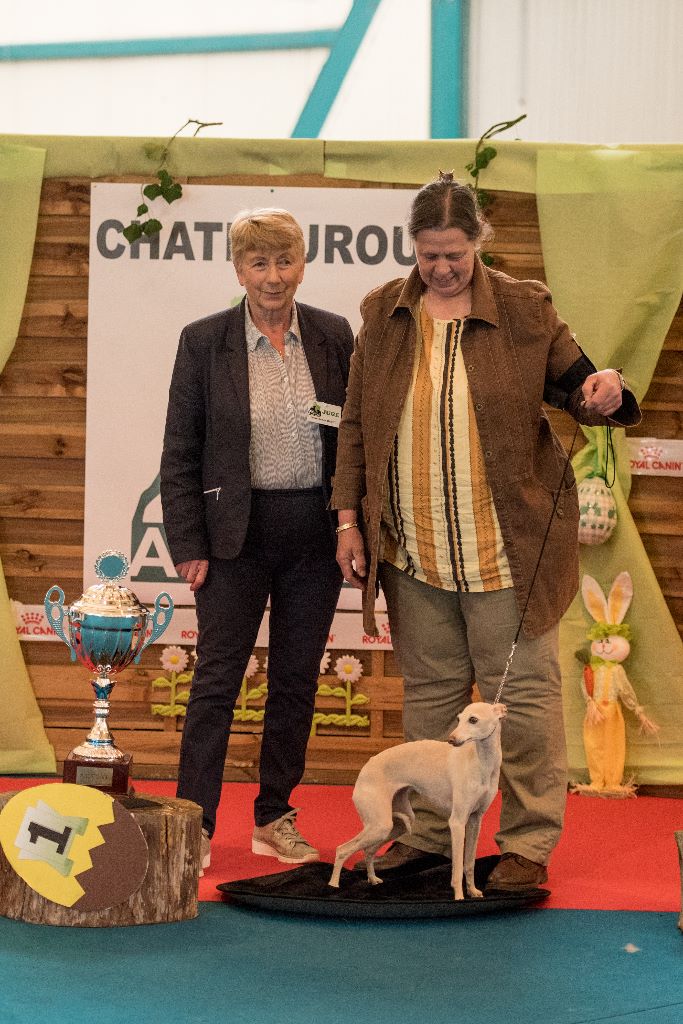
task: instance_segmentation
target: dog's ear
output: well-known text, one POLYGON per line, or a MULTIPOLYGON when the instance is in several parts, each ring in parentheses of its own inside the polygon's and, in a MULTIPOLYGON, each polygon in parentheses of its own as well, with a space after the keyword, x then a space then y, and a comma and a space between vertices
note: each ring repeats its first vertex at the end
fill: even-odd
POLYGON ((502 718, 506 715, 507 711, 506 705, 501 703, 497 703, 492 706, 494 712, 498 718, 502 718))

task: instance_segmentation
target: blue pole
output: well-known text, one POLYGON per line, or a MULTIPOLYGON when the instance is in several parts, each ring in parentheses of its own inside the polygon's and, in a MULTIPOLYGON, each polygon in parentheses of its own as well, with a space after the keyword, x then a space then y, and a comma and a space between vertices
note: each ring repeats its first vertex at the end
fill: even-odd
POLYGON ((328 57, 319 75, 292 133, 292 138, 317 138, 320 133, 341 86, 381 0, 355 0, 346 21, 339 31, 328 57))
POLYGON ((270 50, 321 48, 329 48, 334 44, 339 32, 335 28, 309 31, 234 35, 87 41, 40 44, 0 45, 0 61, 16 62, 25 61, 129 57, 210 53, 245 52, 270 50))
POLYGON ((463 104, 463 57, 462 0, 431 0, 431 104, 430 137, 436 139, 461 138, 464 131, 463 104))

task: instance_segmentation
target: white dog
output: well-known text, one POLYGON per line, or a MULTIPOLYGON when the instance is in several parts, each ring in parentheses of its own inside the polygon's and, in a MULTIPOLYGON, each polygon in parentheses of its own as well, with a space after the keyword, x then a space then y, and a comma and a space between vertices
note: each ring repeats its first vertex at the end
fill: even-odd
POLYGON ((482 818, 497 793, 501 756, 501 720, 507 711, 504 705, 478 702, 468 705, 458 717, 458 725, 446 741, 420 740, 397 745, 372 757, 360 771, 353 793, 353 801, 364 826, 360 833, 337 848, 330 886, 338 887, 342 867, 347 858, 359 850, 364 851, 368 880, 373 884, 381 883, 375 872, 374 859, 378 848, 389 840, 411 831, 414 815, 409 799, 409 790, 416 790, 449 820, 452 849, 452 886, 456 900, 463 899, 463 867, 469 896, 481 897, 483 893, 474 886, 474 863, 482 818))

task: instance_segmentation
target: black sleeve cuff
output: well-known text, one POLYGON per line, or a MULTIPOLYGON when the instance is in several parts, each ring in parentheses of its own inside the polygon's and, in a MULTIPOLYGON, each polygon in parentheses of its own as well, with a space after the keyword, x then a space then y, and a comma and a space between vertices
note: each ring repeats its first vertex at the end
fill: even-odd
POLYGON ((637 401, 633 393, 626 387, 622 392, 622 405, 608 418, 616 425, 625 427, 637 425, 641 419, 640 409, 637 401))
POLYGON ((555 381, 547 381, 544 390, 544 401, 555 408, 564 409, 571 394, 580 387, 588 376, 596 372, 596 368, 584 353, 555 381))

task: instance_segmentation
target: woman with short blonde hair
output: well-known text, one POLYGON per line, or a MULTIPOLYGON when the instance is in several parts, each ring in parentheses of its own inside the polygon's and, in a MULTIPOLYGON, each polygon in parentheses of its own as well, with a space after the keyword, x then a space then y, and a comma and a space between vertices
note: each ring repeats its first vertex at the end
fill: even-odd
POLYGON ((251 250, 256 251, 271 252, 279 250, 290 250, 298 259, 305 260, 305 245, 302 229, 290 212, 279 208, 263 208, 255 210, 246 209, 238 212, 230 227, 229 234, 232 262, 237 267, 241 266, 246 252, 251 250))

